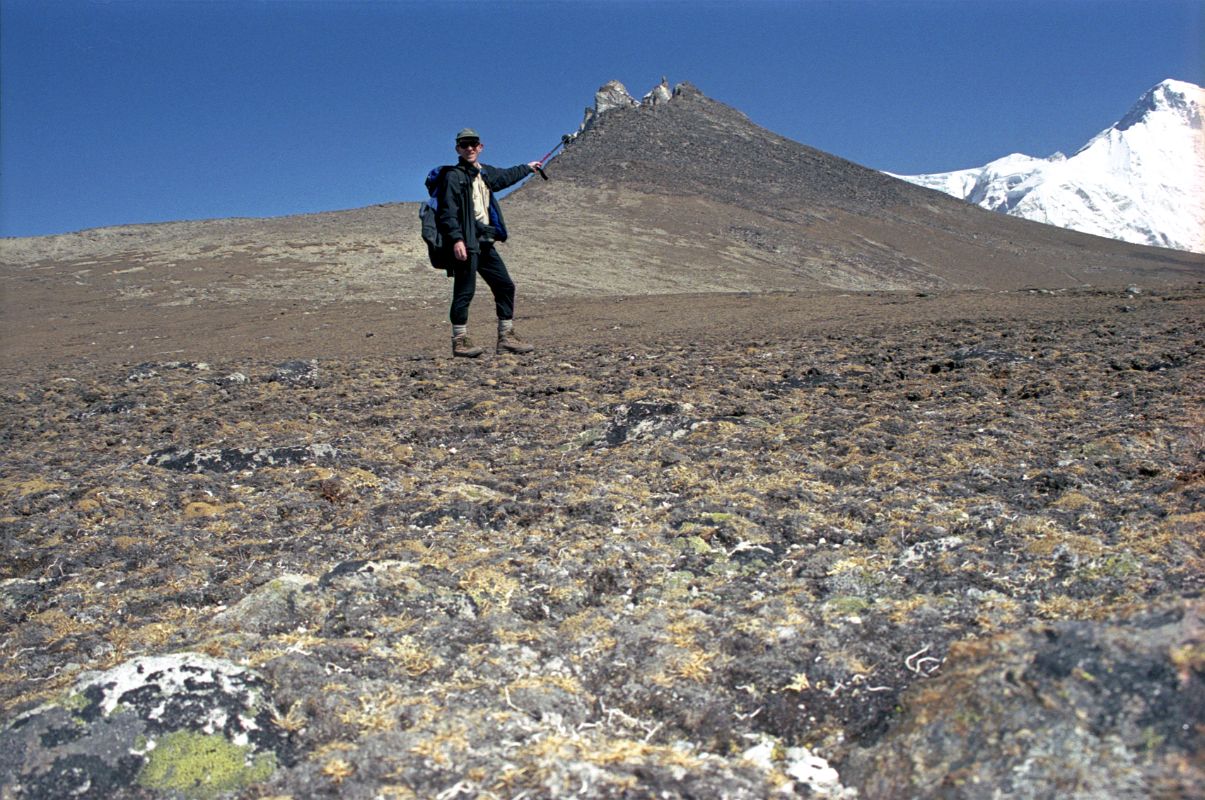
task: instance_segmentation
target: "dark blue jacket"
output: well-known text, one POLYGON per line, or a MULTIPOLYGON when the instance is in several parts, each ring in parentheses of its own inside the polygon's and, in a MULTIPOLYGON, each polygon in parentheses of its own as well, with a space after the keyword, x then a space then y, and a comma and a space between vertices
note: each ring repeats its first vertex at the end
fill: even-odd
POLYGON ((477 227, 472 204, 472 182, 479 170, 490 192, 489 222, 496 230, 495 241, 505 241, 508 235, 500 207, 494 194, 515 184, 534 172, 527 163, 509 168, 499 168, 482 164, 475 167, 462 160, 456 166, 446 169, 443 173, 442 189, 438 187, 436 223, 445 247, 450 247, 455 241, 464 241, 466 248, 469 252, 480 252, 477 234, 477 227))

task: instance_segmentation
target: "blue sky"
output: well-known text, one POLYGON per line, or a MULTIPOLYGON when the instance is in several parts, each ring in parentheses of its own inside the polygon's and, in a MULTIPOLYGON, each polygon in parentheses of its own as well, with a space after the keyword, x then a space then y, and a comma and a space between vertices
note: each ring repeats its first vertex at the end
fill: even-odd
POLYGON ((35 235, 117 224, 234 216, 270 216, 420 199, 426 169, 454 159, 451 137, 463 125, 478 127, 487 145, 484 161, 506 166, 537 158, 577 127, 599 84, 617 78, 639 97, 666 75, 672 84, 685 80, 782 135, 871 167, 901 173, 932 172, 974 166, 1014 151, 1038 155, 1074 150, 1124 114, 1145 90, 1168 77, 1204 84, 1205 0, 855 0, 695 2, 661 0, 573 2, 397 2, 350 0, 0 0, 0 236, 35 235))

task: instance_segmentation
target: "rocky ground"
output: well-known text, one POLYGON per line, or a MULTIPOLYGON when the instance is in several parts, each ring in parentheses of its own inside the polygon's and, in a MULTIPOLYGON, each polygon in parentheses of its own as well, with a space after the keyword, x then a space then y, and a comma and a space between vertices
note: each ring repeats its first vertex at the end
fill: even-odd
POLYGON ((219 356, 181 342, 183 360, 123 361, 121 349, 97 358, 9 361, 2 385, 0 628, 0 798, 346 798, 1187 797, 1205 793, 1201 745, 1205 711, 1203 568, 1205 290, 1198 284, 1177 290, 845 297, 800 305, 794 296, 594 304, 593 325, 559 326, 557 310, 533 308, 535 356, 452 360, 445 352, 339 326, 371 351, 322 331, 283 350, 219 356))

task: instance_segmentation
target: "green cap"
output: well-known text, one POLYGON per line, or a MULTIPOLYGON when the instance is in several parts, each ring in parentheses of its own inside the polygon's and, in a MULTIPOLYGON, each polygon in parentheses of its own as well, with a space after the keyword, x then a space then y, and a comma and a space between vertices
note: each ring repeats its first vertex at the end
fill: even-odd
POLYGON ((468 139, 476 140, 480 141, 480 136, 476 130, 471 128, 464 128, 457 133, 455 138, 457 142, 468 139))

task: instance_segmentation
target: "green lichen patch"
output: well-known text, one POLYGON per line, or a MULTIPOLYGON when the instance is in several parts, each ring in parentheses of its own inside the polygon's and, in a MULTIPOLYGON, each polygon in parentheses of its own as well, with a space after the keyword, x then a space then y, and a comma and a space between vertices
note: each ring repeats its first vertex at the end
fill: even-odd
POLYGON ((191 800, 207 800, 266 780, 276 769, 275 755, 270 752, 253 755, 249 747, 239 746, 216 734, 207 735, 189 731, 176 731, 161 738, 149 755, 147 762, 137 776, 137 783, 147 788, 176 793, 191 800))

